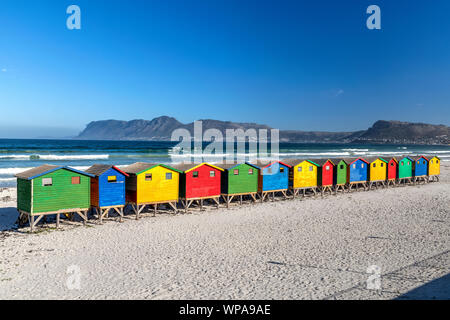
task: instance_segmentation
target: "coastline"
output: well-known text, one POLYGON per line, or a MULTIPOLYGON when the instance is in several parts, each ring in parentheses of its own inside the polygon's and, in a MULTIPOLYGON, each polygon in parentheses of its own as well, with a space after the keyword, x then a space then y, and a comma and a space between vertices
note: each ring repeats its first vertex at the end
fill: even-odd
MULTIPOLYGON (((450 206, 450 166, 446 162, 442 167, 441 181, 437 183, 343 194, 314 199, 278 201, 243 205, 178 215, 160 214, 155 217, 149 216, 137 221, 131 215, 122 223, 107 221, 101 226, 94 220, 85 227, 80 223, 62 223, 62 230, 45 229, 35 234, 27 234, 26 229, 1 231, 0 299, 104 299, 368 299, 416 298, 422 287, 437 279, 441 279, 450 272, 450 239, 448 231, 450 206), (367 290, 368 266, 376 265, 381 268, 381 290, 367 290), (81 289, 67 289, 67 268, 74 265, 81 269, 81 289)), ((4 188, 0 190, 0 224, 3 228, 16 220, 14 195, 16 189, 4 188)), ((424 293, 442 298, 450 297, 448 282, 424 293)))

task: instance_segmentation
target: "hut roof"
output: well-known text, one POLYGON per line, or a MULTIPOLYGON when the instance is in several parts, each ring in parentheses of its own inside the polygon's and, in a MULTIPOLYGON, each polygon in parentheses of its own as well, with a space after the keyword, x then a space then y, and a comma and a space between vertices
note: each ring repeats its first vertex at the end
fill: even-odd
POLYGON ((344 158, 329 158, 329 160, 331 160, 336 166, 339 162, 344 161, 348 166, 349 162, 344 158))
POLYGON ((259 169, 252 164, 247 162, 242 163, 244 162, 222 162, 224 163, 220 163, 214 164, 217 166, 225 170, 231 169, 242 164, 246 164, 256 168, 259 169))
POLYGON ((331 159, 327 158, 318 158, 316 159, 309 159, 308 161, 312 162, 318 165, 318 166, 322 166, 326 164, 326 162, 328 162, 330 160, 334 166, 334 162, 331 159))
POLYGON ((422 155, 418 155, 420 156, 416 156, 410 157, 415 161, 416 161, 422 158, 423 158, 428 161, 429 161, 429 159, 422 155))
POLYGON ((46 174, 56 171, 60 169, 64 169, 90 177, 95 177, 92 174, 74 169, 66 166, 62 166, 50 165, 46 164, 23 172, 15 175, 18 178, 29 180, 31 180, 39 177, 46 174))
POLYGON ((206 165, 219 170, 222 171, 224 171, 224 169, 218 166, 207 163, 195 164, 197 163, 190 163, 184 164, 186 163, 180 163, 182 164, 177 164, 173 165, 173 169, 174 168, 180 172, 188 172, 193 170, 201 166, 206 165))
POLYGON ((273 164, 274 163, 280 163, 290 168, 292 166, 281 161, 261 161, 260 160, 256 161, 248 162, 248 164, 252 165, 260 169, 267 167, 273 164))
POLYGON ((287 159, 282 159, 281 162, 291 166, 292 167, 293 167, 299 164, 304 161, 306 161, 306 159, 289 158, 285 158, 287 159))
POLYGON ((355 158, 343 158, 343 159, 347 164, 351 164, 356 161, 359 160, 360 160, 368 164, 369 164, 369 162, 363 158, 359 157, 355 158))
POLYGON ((144 171, 148 170, 157 166, 161 166, 174 171, 181 173, 181 171, 174 167, 163 164, 151 163, 141 162, 137 162, 121 169, 128 174, 134 174, 136 175, 141 173, 144 171))
POLYGON ((371 163, 379 159, 380 160, 386 163, 388 163, 388 161, 383 158, 379 157, 366 157, 365 159, 369 162, 371 163))
POLYGON ((89 168, 84 172, 86 172, 98 177, 107 171, 112 168, 126 176, 130 176, 127 173, 119 169, 115 166, 113 165, 99 164, 95 164, 89 168))

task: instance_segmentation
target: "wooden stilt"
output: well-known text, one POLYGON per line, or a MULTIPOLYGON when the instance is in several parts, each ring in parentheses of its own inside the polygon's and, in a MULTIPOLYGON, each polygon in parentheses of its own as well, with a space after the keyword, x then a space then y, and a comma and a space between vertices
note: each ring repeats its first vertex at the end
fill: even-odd
POLYGON ((60 226, 60 214, 58 213, 56 213, 56 228, 59 228, 60 226))

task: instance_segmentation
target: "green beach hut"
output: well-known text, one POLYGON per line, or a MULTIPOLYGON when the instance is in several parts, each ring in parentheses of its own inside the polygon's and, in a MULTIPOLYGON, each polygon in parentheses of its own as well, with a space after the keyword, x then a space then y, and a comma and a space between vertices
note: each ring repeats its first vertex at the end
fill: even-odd
POLYGON ((414 161, 412 158, 408 157, 402 157, 398 164, 398 183, 401 184, 413 183, 413 165, 414 161))
POLYGON ((345 187, 347 183, 347 178, 348 162, 343 159, 331 159, 334 164, 335 164, 334 175, 335 195, 340 190, 345 191, 345 187))
POLYGON ((87 220, 87 213, 90 208, 90 180, 93 175, 65 166, 47 165, 43 165, 26 171, 16 175, 17 181, 17 209, 19 212, 19 223, 22 224, 28 219, 31 231, 43 216, 47 215, 56 214, 57 228, 59 225, 60 214, 77 213, 83 220, 85 224, 87 220))
POLYGON ((249 195, 253 201, 256 201, 256 195, 258 191, 258 186, 259 168, 256 167, 248 163, 221 163, 216 165, 219 167, 225 170, 224 171, 221 176, 221 193, 226 203, 227 209, 230 203, 235 197, 239 197, 241 205, 242 204, 243 196, 249 195))

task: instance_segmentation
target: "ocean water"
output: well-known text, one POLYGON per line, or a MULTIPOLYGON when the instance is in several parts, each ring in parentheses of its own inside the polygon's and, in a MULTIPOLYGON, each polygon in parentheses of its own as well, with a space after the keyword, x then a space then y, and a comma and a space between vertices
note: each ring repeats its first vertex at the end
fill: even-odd
MULTIPOLYGON (((182 154, 176 142, 132 141, 105 141, 49 140, 0 139, 0 187, 16 186, 15 174, 43 164, 67 165, 83 171, 95 163, 112 164, 120 166, 127 165, 135 162, 174 163, 190 160, 192 153, 182 154)), ((280 143, 279 148, 272 156, 281 158, 307 158, 384 156, 415 155, 419 154, 436 155, 440 156, 443 161, 450 161, 450 146, 388 145, 354 144, 320 144, 280 143)), ((212 162, 221 161, 227 152, 218 151, 204 160, 212 162)), ((243 154, 255 157, 258 153, 250 153, 247 149, 243 154)), ((271 157, 264 154, 263 159, 271 157)), ((203 149, 209 144, 205 142, 203 149)), ((225 143, 222 150, 226 150, 225 143)))

